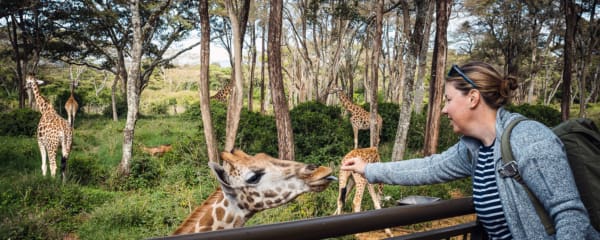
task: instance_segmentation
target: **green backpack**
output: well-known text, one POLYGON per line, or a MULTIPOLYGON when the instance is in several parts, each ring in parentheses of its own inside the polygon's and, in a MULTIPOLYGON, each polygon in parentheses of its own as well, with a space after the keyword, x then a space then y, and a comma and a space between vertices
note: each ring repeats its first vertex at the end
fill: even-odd
MULTIPOLYGON (((588 211, 591 223, 596 230, 600 231, 600 133, 598 129, 590 119, 579 118, 566 121, 553 128, 552 131, 560 138, 564 145, 569 163, 582 201, 588 211)), ((508 172, 507 176, 512 176, 516 180, 523 185, 549 235, 553 235, 555 230, 552 222, 539 201, 532 193, 522 180, 518 172, 509 141, 509 137, 513 127, 519 122, 527 119, 523 117, 513 120, 505 130, 501 140, 502 159, 505 167, 501 171, 508 172)))

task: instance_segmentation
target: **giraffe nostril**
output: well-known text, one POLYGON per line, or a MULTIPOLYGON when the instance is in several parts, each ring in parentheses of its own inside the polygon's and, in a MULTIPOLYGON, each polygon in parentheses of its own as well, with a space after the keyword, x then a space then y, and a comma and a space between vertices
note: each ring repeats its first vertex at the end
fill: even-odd
POLYGON ((311 171, 316 169, 319 167, 317 165, 313 164, 308 164, 306 168, 311 171))

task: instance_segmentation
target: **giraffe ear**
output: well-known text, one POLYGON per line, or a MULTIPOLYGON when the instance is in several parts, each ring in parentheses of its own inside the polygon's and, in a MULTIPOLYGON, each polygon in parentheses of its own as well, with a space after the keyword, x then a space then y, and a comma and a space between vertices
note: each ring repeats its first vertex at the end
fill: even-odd
POLYGON ((227 174, 224 169, 223 167, 218 164, 213 162, 209 162, 208 164, 211 169, 217 178, 217 179, 222 187, 225 188, 231 188, 230 183, 229 183, 227 174))

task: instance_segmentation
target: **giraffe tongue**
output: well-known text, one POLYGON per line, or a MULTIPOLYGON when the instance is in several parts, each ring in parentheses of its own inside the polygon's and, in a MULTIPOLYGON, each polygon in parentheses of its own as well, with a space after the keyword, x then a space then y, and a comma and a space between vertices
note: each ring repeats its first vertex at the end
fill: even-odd
POLYGON ((331 175, 329 176, 328 176, 324 179, 331 181, 336 181, 339 179, 336 177, 331 175))

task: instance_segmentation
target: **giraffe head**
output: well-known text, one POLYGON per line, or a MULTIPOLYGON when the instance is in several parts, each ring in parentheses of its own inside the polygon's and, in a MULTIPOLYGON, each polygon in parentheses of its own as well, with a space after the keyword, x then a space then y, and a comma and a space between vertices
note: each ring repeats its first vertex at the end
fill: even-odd
POLYGON ((250 213, 254 213, 265 209, 272 208, 282 205, 294 199, 300 194, 308 192, 319 192, 324 190, 335 177, 331 176, 332 169, 328 167, 311 165, 293 161, 276 159, 265 154, 261 153, 251 156, 240 150, 234 150, 233 153, 226 152, 220 153, 223 160, 223 166, 211 162, 209 165, 215 174, 226 197, 240 208, 245 209, 250 213))
POLYGON ((44 81, 36 79, 34 75, 28 74, 26 77, 26 87, 27 89, 31 89, 34 87, 34 83, 36 85, 40 85, 44 83, 44 81))

